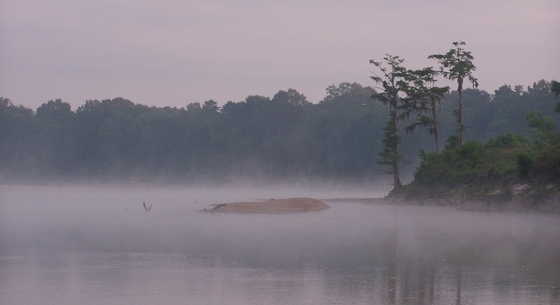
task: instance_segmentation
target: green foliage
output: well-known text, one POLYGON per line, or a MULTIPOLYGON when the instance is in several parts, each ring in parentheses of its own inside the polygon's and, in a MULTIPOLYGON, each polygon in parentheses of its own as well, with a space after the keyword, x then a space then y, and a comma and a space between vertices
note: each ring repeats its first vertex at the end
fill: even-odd
POLYGON ((460 145, 460 141, 458 136, 456 135, 450 135, 446 142, 448 142, 447 143, 445 147, 446 150, 453 150, 459 147, 460 145))
MULTIPOLYGON (((551 86, 550 90, 554 95, 557 99, 560 94, 560 82, 553 80, 551 82, 551 86)), ((556 108, 558 109, 558 103, 556 108)), ((559 111, 557 110, 556 110, 557 112, 559 111)))
POLYGON ((518 153, 516 157, 517 157, 516 162, 517 160, 517 170, 521 178, 527 178, 529 175, 529 173, 532 169, 535 162, 534 158, 529 154, 525 152, 522 152, 518 153))
POLYGON ((404 157, 399 153, 397 148, 401 141, 401 137, 398 133, 398 131, 392 122, 393 121, 388 121, 385 127, 383 128, 384 132, 384 136, 383 140, 384 147, 381 153, 380 152, 381 160, 377 162, 382 165, 386 166, 386 173, 394 174, 394 164, 400 164, 404 161, 404 157))
POLYGON ((458 184, 462 184, 469 183, 479 176, 484 175, 483 163, 486 155, 486 151, 482 145, 477 142, 471 141, 463 145, 451 150, 444 150, 442 153, 443 157, 449 165, 448 178, 450 182, 454 182, 458 184))
MULTIPOLYGON (((503 86, 496 90, 490 104, 494 104, 494 108, 483 108, 477 113, 483 113, 488 115, 486 121, 490 123, 486 128, 493 136, 503 133, 507 133, 531 135, 531 131, 527 127, 527 125, 520 123, 526 121, 528 112, 538 111, 545 117, 553 115, 553 106, 555 101, 553 96, 549 89, 551 85, 547 82, 542 80, 535 83, 524 91, 520 85, 513 88, 510 86, 503 86)), ((554 115, 555 124, 560 123, 560 118, 554 115)))
POLYGON ((402 66, 405 60, 397 56, 387 54, 384 58, 386 66, 384 66, 382 62, 371 60, 369 61, 379 70, 379 74, 374 73, 371 79, 377 84, 382 85, 380 93, 375 93, 373 97, 388 106, 390 110, 396 114, 399 108, 399 94, 407 89, 408 85, 406 82, 406 78, 408 74, 407 69, 402 66))
POLYGON ((456 48, 451 49, 445 54, 435 54, 428 57, 430 59, 436 59, 441 65, 445 77, 451 80, 457 80, 459 88, 458 90, 462 90, 463 80, 466 78, 472 83, 474 87, 478 87, 478 81, 472 74, 476 69, 472 61, 474 58, 470 52, 464 50, 462 46, 464 46, 466 42, 458 41, 452 43, 456 48))
POLYGON ((39 164, 38 159, 39 152, 34 144, 38 142, 36 116, 32 110, 21 106, 16 106, 7 98, 0 97, 0 174, 13 178, 18 178, 33 175, 39 164))
POLYGON ((549 117, 543 117, 542 113, 539 111, 536 110, 529 112, 526 114, 526 118, 528 123, 528 126, 532 129, 540 133, 547 133, 553 130, 554 130, 555 126, 554 125, 554 121, 549 117))
POLYGON ((510 133, 491 138, 483 145, 478 142, 470 141, 463 146, 459 145, 457 136, 450 136, 447 145, 441 155, 420 151, 421 162, 414 176, 415 180, 410 187, 411 192, 421 197, 426 196, 433 198, 438 195, 448 196, 456 192, 461 192, 461 198, 475 198, 490 201, 499 201, 510 200, 514 195, 511 186, 516 183, 529 183, 531 187, 523 198, 530 201, 531 205, 538 204, 546 197, 550 197, 550 188, 560 182, 560 134, 554 128, 554 121, 549 117, 545 117, 538 111, 529 111, 526 116, 532 135, 531 140, 519 135, 510 133), (431 189, 424 192, 419 191, 426 188, 431 189))
POLYGON ((560 145, 548 145, 539 151, 535 159, 534 165, 531 169, 530 174, 542 182, 546 182, 550 183, 555 182, 560 182, 560 145))
POLYGON ((318 104, 310 104, 305 96, 292 89, 278 92, 272 99, 261 96, 249 96, 241 102, 229 102, 221 107, 213 99, 200 103, 189 103, 185 108, 147 107, 121 98, 87 101, 74 112, 67 103, 57 100, 45 103, 35 111, 14 105, 7 99, 0 98, 0 180, 31 177, 65 179, 88 178, 101 179, 110 178, 122 180, 133 179, 151 180, 162 179, 179 183, 202 181, 206 179, 221 181, 240 176, 258 180, 265 176, 274 179, 293 177, 331 179, 370 179, 378 170, 376 154, 381 150, 382 129, 388 108, 371 100, 374 90, 355 83, 343 83, 329 88, 331 94, 318 104))
POLYGON ((491 181, 491 183, 497 183, 516 170, 516 161, 517 156, 515 148, 519 148, 523 146, 523 140, 511 135, 506 135, 494 140, 490 140, 484 145, 474 141, 470 141, 459 147, 457 136, 450 137, 449 143, 441 154, 420 152, 421 161, 417 170, 414 177, 417 184, 422 185, 443 185, 450 188, 468 184, 483 185, 491 181))
MULTIPOLYGON (((507 179, 508 173, 518 176, 517 153, 525 152, 536 160, 529 170, 528 178, 549 182, 555 180, 560 136, 551 126, 560 124, 560 116, 553 114, 555 101, 549 81, 538 81, 525 90, 520 86, 503 86, 492 95, 477 89, 464 89, 465 116, 470 126, 466 134, 467 141, 476 140, 485 144, 470 151, 460 151, 458 137, 450 137, 442 155, 433 154, 433 138, 429 126, 433 121, 429 112, 411 113, 410 123, 402 118, 388 131, 398 137, 387 136, 387 118, 393 118, 388 106, 373 100, 370 96, 379 96, 373 88, 350 83, 329 86, 324 99, 316 104, 308 103, 303 95, 292 89, 278 92, 272 99, 264 96, 249 96, 243 101, 229 102, 220 107, 216 101, 188 104, 183 108, 149 107, 121 98, 102 100, 89 100, 75 110, 61 100, 48 101, 35 110, 15 105, 8 99, 0 97, 0 180, 40 178, 75 180, 86 177, 125 179, 167 179, 178 183, 208 179, 222 180, 234 176, 283 178, 296 177, 331 179, 375 179, 381 168, 389 171, 393 169, 378 163, 385 157, 397 164, 399 171, 406 160, 411 160, 420 168, 418 181, 435 186, 438 182, 460 186, 465 181, 478 181, 491 191, 493 184, 481 181, 490 177, 492 182, 507 179), (417 120, 426 120, 426 132, 417 132, 412 136, 398 133, 417 120), (521 123, 532 109, 542 113, 531 117, 531 128, 521 123), (426 151, 424 156, 415 156, 419 148, 426 151), (396 141, 398 145, 398 155, 392 148, 396 141), (533 135, 530 141, 521 136, 533 135), (540 138, 536 137, 535 131, 540 131, 540 138)), ((442 99, 437 121, 443 139, 452 136, 455 123, 451 114, 458 104, 458 92, 450 92, 442 99)), ((418 85, 409 78, 399 83, 405 91, 400 92, 400 101, 420 101, 426 97, 418 85)))
POLYGON ((285 91, 281 90, 277 93, 276 93, 272 99, 272 102, 279 103, 285 103, 296 106, 308 106, 311 104, 303 94, 301 94, 294 89, 288 89, 288 91, 285 91))
POLYGON ((526 114, 527 123, 529 127, 530 133, 532 137, 534 145, 540 148, 544 147, 545 145, 549 144, 549 140, 553 137, 555 126, 554 122, 551 117, 543 117, 540 111, 534 110, 526 114))
POLYGON ((41 158, 43 161, 37 168, 46 171, 50 171, 54 174, 63 175, 71 174, 75 166, 76 156, 78 149, 75 144, 76 139, 78 135, 76 127, 77 123, 71 108, 70 104, 63 102, 59 99, 42 104, 37 110, 37 114, 36 121, 40 127, 37 131, 37 145, 42 154, 41 158))
POLYGON ((421 149, 419 153, 421 160, 420 164, 414 175, 414 181, 421 185, 433 185, 441 182, 441 178, 446 176, 448 169, 448 165, 447 160, 440 155, 434 152, 428 153, 421 149))
POLYGON ((527 139, 521 136, 517 136, 513 134, 509 133, 507 134, 501 134, 495 139, 491 138, 487 141, 486 145, 487 147, 498 148, 512 148, 519 147, 528 143, 527 139))

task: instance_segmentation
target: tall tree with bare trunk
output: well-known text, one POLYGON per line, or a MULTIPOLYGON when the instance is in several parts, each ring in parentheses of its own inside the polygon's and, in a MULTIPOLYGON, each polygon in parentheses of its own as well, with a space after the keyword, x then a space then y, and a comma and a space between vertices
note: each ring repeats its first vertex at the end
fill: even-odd
POLYGON ((441 71, 446 78, 450 80, 457 80, 457 90, 459 97, 459 108, 456 114, 457 115, 459 140, 461 146, 464 142, 464 132, 466 127, 464 123, 463 102, 463 84, 465 79, 469 80, 472 84, 474 88, 478 87, 478 81, 471 73, 477 69, 473 63, 474 58, 470 52, 464 50, 465 42, 459 41, 452 43, 455 47, 445 54, 435 54, 428 57, 430 59, 435 59, 441 64, 441 71))

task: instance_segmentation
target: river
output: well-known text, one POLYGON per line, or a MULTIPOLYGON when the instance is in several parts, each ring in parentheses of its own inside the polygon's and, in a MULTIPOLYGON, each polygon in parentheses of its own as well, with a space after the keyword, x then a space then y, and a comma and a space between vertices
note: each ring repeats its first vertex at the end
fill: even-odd
POLYGON ((355 202, 325 202, 332 207, 324 211, 281 215, 230 214, 199 212, 211 204, 238 201, 306 196, 322 199, 377 196, 366 190, 352 190, 307 188, 246 188, 220 187, 189 189, 1 186, 0 191, 0 304, 288 304, 560 304, 560 217, 556 215, 517 213, 490 213, 459 211, 449 208, 423 206, 366 204, 355 202), (144 210, 143 202, 153 207, 149 212, 144 210))

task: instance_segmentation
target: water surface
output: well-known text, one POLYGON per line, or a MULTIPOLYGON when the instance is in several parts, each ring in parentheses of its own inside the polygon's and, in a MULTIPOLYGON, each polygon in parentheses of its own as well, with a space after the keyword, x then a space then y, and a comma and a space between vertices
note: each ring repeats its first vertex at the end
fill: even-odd
POLYGON ((217 188, 183 190, 95 188, 0 187, 0 304, 422 304, 560 304, 560 218, 555 215, 464 212, 446 208, 376 205, 347 202, 327 202, 332 208, 321 212, 281 215, 208 214, 199 211, 211 203, 302 196, 322 198, 375 196, 367 191, 352 190, 217 188), (143 201, 153 206, 150 212, 144 212, 143 201))

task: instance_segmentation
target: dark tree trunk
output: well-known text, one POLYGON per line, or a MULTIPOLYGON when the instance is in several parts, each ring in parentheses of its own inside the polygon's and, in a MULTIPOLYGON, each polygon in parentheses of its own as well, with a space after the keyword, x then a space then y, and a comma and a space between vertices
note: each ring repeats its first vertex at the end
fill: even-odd
POLYGON ((459 77, 458 81, 458 85, 459 103, 459 111, 458 115, 459 125, 459 144, 462 146, 464 143, 464 131, 465 127, 464 125, 463 104, 463 79, 459 77))
POLYGON ((433 128, 435 141, 435 149, 437 154, 439 154, 440 149, 439 146, 439 131, 437 117, 436 101, 432 98, 432 116, 434 121, 433 125, 434 124, 433 128))
MULTIPOLYGON (((393 186, 393 190, 395 190, 399 189, 402 185, 401 180, 400 182, 399 165, 399 159, 396 155, 394 158, 393 167, 393 173, 394 179, 393 186)), ((397 110, 397 99, 395 99, 394 103, 394 107, 395 111, 393 113, 392 123, 395 131, 397 130, 398 119, 397 110)), ((398 155, 398 142, 396 139, 393 144, 394 153, 398 155)))

